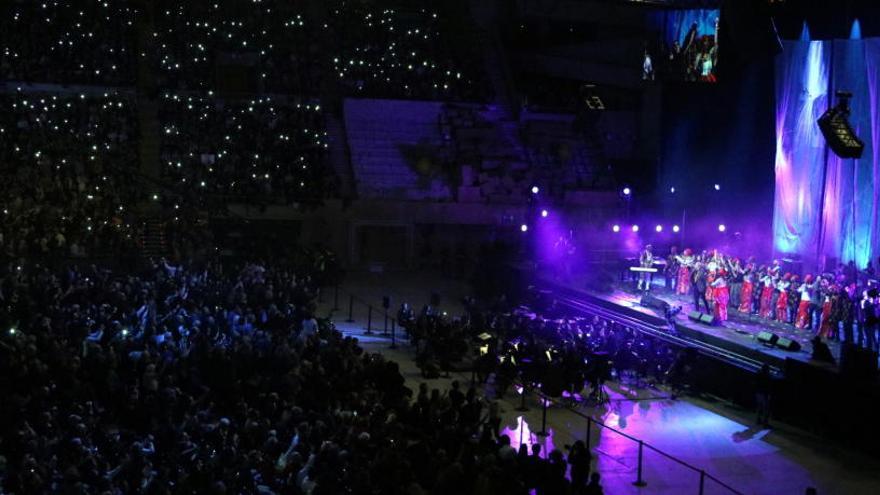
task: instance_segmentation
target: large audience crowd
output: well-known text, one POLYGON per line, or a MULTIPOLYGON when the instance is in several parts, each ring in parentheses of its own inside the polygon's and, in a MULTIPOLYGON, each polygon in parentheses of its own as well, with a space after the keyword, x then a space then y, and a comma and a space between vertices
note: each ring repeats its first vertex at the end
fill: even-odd
POLYGON ((188 95, 164 94, 160 110, 162 175, 174 184, 175 189, 197 194, 248 197, 256 204, 270 197, 283 198, 288 204, 297 201, 316 201, 332 195, 336 189, 334 176, 326 161, 328 147, 322 108, 318 102, 295 102, 269 97, 260 97, 244 100, 219 99, 188 95))
POLYGON ((130 210, 143 196, 135 176, 139 167, 136 146, 137 123, 133 115, 133 99, 125 95, 113 93, 93 94, 49 94, 16 92, 0 95, 0 104, 7 110, 0 115, 0 165, 3 172, 0 224, 0 250, 7 256, 45 256, 77 257, 106 254, 131 247, 135 239, 130 210))
POLYGON ((107 0, 95 1, 57 0, 40 2, 16 0, 0 3, 0 79, 21 82, 44 82, 120 86, 133 84, 135 75, 135 30, 140 13, 132 0, 107 0))

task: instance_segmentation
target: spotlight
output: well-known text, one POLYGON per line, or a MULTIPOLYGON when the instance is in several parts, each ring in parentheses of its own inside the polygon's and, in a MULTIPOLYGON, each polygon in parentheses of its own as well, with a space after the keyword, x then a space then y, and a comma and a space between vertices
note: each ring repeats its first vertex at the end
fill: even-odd
POLYGON ((677 225, 673 225, 672 230, 674 231, 672 232, 678 233, 680 231, 680 227, 677 225))
POLYGON ((521 232, 525 232, 524 233, 528 231, 528 225, 526 224, 522 224, 520 227, 521 232))
POLYGON ((14 335, 16 334, 16 330, 13 326, 13 328, 10 328, 8 332, 9 332, 10 335, 14 335))
POLYGON ((663 231, 663 226, 658 224, 655 228, 655 231, 659 233, 663 231))
POLYGON ((721 188, 720 184, 714 184, 714 188, 716 191, 720 191, 721 189, 721 188))
POLYGON ((638 232, 639 230, 639 226, 637 225, 633 225, 632 227, 632 231, 634 232, 638 232))
POLYGON ((541 212, 541 217, 545 218, 548 217, 549 213, 546 209, 543 209, 541 212))
POLYGON ((670 193, 674 194, 676 192, 676 188, 674 187, 670 187, 670 193))
POLYGON ((614 224, 612 228, 613 232, 617 233, 620 232, 621 229, 619 225, 618 224, 614 224))
POLYGON ((532 194, 538 194, 540 190, 538 186, 534 185, 536 186, 532 186, 531 189, 532 194))
POLYGON ((724 224, 719 224, 718 227, 719 232, 725 232, 726 230, 726 225, 724 224))
POLYGON ((127 329, 122 329, 121 332, 122 336, 125 337, 127 336, 129 332, 128 331, 127 329))
POLYGON ((626 196, 630 196, 632 191, 631 190, 629 187, 624 187, 622 191, 623 195, 626 196))

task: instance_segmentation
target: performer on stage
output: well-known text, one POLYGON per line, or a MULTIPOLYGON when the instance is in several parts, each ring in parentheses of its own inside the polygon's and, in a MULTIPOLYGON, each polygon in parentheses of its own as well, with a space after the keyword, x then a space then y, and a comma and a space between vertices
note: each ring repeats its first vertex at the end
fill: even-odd
POLYGON ((761 287, 760 302, 759 315, 765 318, 771 318, 773 315, 773 310, 772 303, 775 280, 771 273, 771 269, 765 269, 761 278, 761 287))
POLYGON ((798 308, 795 327, 799 329, 809 328, 811 324, 809 311, 815 288, 814 289, 813 277, 811 274, 807 274, 804 278, 804 283, 799 287, 800 297, 800 302, 798 308))
POLYGON ((729 268, 728 282, 730 287, 730 300, 729 304, 735 309, 740 306, 742 289, 744 281, 744 270, 740 262, 739 258, 734 258, 728 262, 729 268))
POLYGON ((728 305, 730 297, 729 288, 727 281, 727 272, 723 269, 716 271, 714 280, 712 284, 714 304, 714 315, 717 321, 727 321, 728 317, 728 305))
POLYGON ((754 279, 756 275, 753 264, 748 263, 743 271, 743 276, 742 289, 740 295, 739 311, 748 314, 750 314, 752 310, 752 303, 754 287, 755 286, 754 279))
POLYGON ((694 257, 691 249, 685 248, 681 256, 677 257, 678 267, 678 279, 676 288, 676 292, 681 295, 686 295, 690 292, 691 286, 691 272, 694 262, 694 257))
MULTIPOLYGON (((641 253, 639 259, 640 267, 645 268, 653 268, 654 260, 654 256, 652 252, 652 245, 648 244, 641 253)), ((646 272, 640 272, 639 275, 638 290, 642 290, 649 291, 650 289, 652 277, 652 273, 646 272)))
POLYGON ((798 275, 792 275, 789 285, 787 298, 788 308, 788 315, 787 324, 794 325, 798 310, 800 299, 800 294, 799 290, 800 286, 800 281, 798 275))
POLYGON ((819 324, 819 330, 817 335, 825 339, 836 338, 837 329, 833 327, 831 319, 832 303, 832 294, 837 289, 833 286, 829 286, 822 291, 823 293, 821 297, 821 312, 819 324))
POLYGON ((696 262, 691 273, 691 285, 694 302, 695 310, 700 312, 700 301, 702 301, 706 309, 705 313, 712 313, 705 295, 707 290, 707 285, 706 270, 701 262, 696 262))
POLYGON ((788 322, 788 289, 790 285, 791 273, 786 273, 776 284, 776 290, 779 292, 775 306, 776 314, 776 320, 782 322, 788 322))
POLYGON ((710 305, 714 305, 714 292, 713 283, 717 275, 717 264, 713 263, 711 260, 707 266, 706 285, 705 297, 707 301, 710 305))
POLYGON ((667 257, 666 261, 667 263, 664 271, 665 281, 665 288, 675 290, 676 283, 678 279, 678 254, 676 246, 671 246, 669 255, 667 257))

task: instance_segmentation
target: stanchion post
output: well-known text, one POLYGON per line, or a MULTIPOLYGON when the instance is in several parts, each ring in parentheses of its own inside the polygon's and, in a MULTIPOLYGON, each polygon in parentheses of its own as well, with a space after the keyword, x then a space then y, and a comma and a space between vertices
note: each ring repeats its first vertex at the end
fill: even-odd
POLYGON ((516 410, 520 412, 524 412, 529 410, 525 403, 526 387, 524 383, 522 386, 521 397, 521 401, 520 405, 516 410))
POLYGON ((345 322, 351 323, 354 321, 353 318, 353 310, 354 296, 350 294, 349 305, 348 314, 348 318, 345 322))
POLYGON ((391 322, 391 336, 392 342, 390 347, 391 349, 395 349, 397 348, 396 341, 396 324, 394 319, 392 319, 391 322))
POLYGON ((334 294, 334 304, 333 309, 334 311, 338 311, 340 309, 339 306, 339 284, 335 285, 334 294))
POLYGON ((371 325, 372 321, 372 309, 373 309, 371 305, 369 305, 368 308, 368 318, 366 332, 367 335, 371 335, 372 333, 371 325))
POLYGON ((535 435, 544 437, 549 435, 546 428, 547 412, 549 401, 546 397, 540 396, 540 400, 542 401, 542 426, 540 431, 535 435))
POLYGON ((384 312, 384 320, 383 331, 383 335, 388 335, 388 316, 387 312, 388 311, 384 312))
POLYGON ((639 440, 638 461, 637 480, 632 484, 639 487, 644 487, 647 483, 643 479, 643 445, 644 445, 643 441, 639 440))
POLYGON ((587 418, 586 439, 585 437, 587 451, 591 448, 592 425, 592 418, 588 416, 587 418))
POLYGON ((700 470, 699 494, 700 495, 704 495, 704 491, 705 481, 706 474, 704 470, 700 470))

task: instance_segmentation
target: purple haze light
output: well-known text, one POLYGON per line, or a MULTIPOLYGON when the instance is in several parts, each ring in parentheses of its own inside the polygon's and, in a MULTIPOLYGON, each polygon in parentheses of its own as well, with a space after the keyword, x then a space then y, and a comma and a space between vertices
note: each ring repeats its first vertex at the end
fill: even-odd
POLYGON ((639 226, 637 225, 632 225, 632 231, 634 232, 638 232, 639 230, 639 226))
POLYGON ((674 231, 672 232, 678 233, 680 231, 680 227, 677 225, 673 225, 672 230, 674 231))
POLYGON ((613 232, 617 233, 621 231, 620 225, 616 224, 612 227, 613 232))
POLYGON ((726 230, 726 225, 724 224, 719 224, 718 227, 719 232, 725 232, 726 230))
POLYGON ((525 233, 526 232, 528 231, 528 225, 526 224, 522 224, 520 227, 521 232, 525 233))
POLYGON ((541 217, 545 218, 548 217, 549 213, 548 210, 544 209, 541 212, 541 217))
POLYGON ((655 231, 659 233, 663 231, 663 226, 659 224, 655 226, 655 231))

